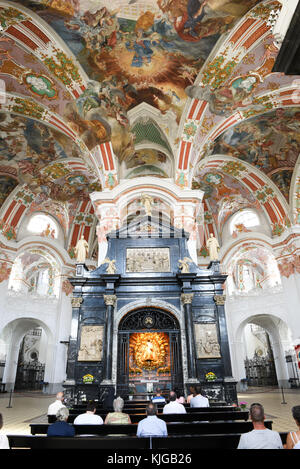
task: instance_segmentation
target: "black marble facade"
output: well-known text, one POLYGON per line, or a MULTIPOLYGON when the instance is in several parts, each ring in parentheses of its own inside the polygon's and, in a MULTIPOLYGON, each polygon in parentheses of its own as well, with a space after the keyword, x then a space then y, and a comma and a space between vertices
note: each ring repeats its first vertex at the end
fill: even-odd
MULTIPOLYGON (((190 257, 187 247, 188 235, 182 230, 178 230, 150 217, 145 217, 139 221, 109 234, 107 258, 116 260, 116 274, 107 274, 107 264, 103 264, 95 270, 90 271, 82 264, 78 264, 76 277, 69 279, 74 288, 72 301, 73 313, 67 367, 67 381, 76 391, 84 389, 93 397, 97 390, 101 394, 101 387, 118 384, 112 382, 113 344, 119 337, 113 337, 114 317, 117 311, 137 300, 142 300, 143 308, 149 308, 155 315, 155 300, 159 300, 176 308, 182 316, 182 323, 185 327, 186 358, 182 357, 182 341, 179 340, 181 354, 176 385, 187 390, 191 384, 201 383, 207 395, 215 400, 233 402, 237 400, 235 384, 232 378, 231 363, 224 307, 223 286, 226 276, 220 273, 218 262, 211 263, 208 269, 201 269, 191 261, 189 265, 190 273, 182 273, 178 263, 179 259, 190 257), (165 248, 170 249, 170 272, 156 273, 126 273, 126 248, 165 248), (104 325, 103 355, 101 362, 83 362, 77 360, 80 343, 81 328, 85 325, 104 325), (217 327, 221 358, 197 359, 194 334, 194 323, 215 323, 217 327), (219 377, 215 383, 206 383, 205 374, 211 370, 219 377), (93 385, 83 385, 82 376, 88 373, 95 377, 93 385)), ((118 362, 120 359, 120 342, 118 348, 118 362)))

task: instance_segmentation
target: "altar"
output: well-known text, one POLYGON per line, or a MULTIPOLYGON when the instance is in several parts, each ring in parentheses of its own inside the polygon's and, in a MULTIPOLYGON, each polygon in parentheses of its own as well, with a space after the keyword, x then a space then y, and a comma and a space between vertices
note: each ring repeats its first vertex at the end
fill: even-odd
POLYGON ((100 396, 104 388, 113 387, 120 396, 141 395, 148 396, 159 387, 166 390, 177 389, 181 393, 188 394, 190 386, 201 383, 211 392, 211 399, 233 403, 237 400, 235 385, 233 381, 224 306, 223 284, 226 278, 220 271, 219 261, 211 262, 209 269, 201 269, 190 259, 187 244, 189 234, 146 215, 130 227, 126 225, 108 234, 108 246, 105 262, 93 271, 89 271, 84 264, 77 264, 76 277, 69 279, 73 286, 73 324, 69 347, 66 385, 76 390, 83 388, 85 375, 92 375, 93 389, 98 389, 100 396), (214 388, 205 379, 207 372, 214 372, 217 378, 214 388), (107 272, 112 264, 114 269, 107 272), (187 267, 182 269, 183 261, 187 267))

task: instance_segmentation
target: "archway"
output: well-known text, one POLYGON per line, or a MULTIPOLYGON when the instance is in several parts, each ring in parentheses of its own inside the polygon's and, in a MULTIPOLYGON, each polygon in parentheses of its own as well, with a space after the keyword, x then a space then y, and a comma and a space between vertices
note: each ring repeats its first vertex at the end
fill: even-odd
POLYGON ((0 339, 5 360, 5 364, 3 376, 3 383, 5 383, 5 391, 15 390, 42 390, 44 382, 47 382, 53 371, 53 336, 49 328, 42 321, 31 318, 21 318, 13 321, 6 325, 1 334, 0 339), (26 348, 26 338, 31 336, 43 340, 43 344, 37 344, 37 341, 31 341, 31 346, 26 348), (38 360, 42 359, 43 363, 38 360))
POLYGON ((239 369, 239 374, 247 379, 249 385, 258 386, 270 386, 289 387, 289 374, 285 357, 292 345, 290 330, 285 322, 278 317, 270 314, 259 314, 250 316, 241 323, 238 329, 236 337, 236 345, 239 345, 238 363, 236 364, 239 369))
POLYGON ((178 321, 173 314, 157 307, 143 307, 129 312, 120 320, 118 331, 118 348, 117 387, 118 393, 126 394, 132 390, 139 398, 157 388, 168 389, 183 388, 183 378, 180 327, 178 321))

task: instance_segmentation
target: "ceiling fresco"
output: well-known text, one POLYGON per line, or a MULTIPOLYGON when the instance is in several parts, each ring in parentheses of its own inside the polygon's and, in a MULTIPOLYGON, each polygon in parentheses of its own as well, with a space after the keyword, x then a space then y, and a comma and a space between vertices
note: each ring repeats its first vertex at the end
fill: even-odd
POLYGON ((16 179, 6 175, 1 175, 0 173, 0 206, 1 206, 9 195, 18 184, 18 182, 16 179))
POLYGON ((122 160, 135 150, 127 113, 131 109, 144 102, 165 113, 170 109, 174 112, 179 123, 187 98, 185 88, 193 83, 207 57, 222 34, 230 29, 259 0, 183 0, 133 1, 117 0, 113 2, 89 0, 48 0, 34 1, 26 0, 19 3, 31 9, 50 25, 68 46, 76 57, 89 78, 88 87, 80 97, 66 106, 64 116, 71 126, 82 138, 87 147, 91 150, 96 144, 111 140, 116 157, 122 160))
POLYGON ((32 119, 0 113, 0 157, 1 165, 16 169, 19 182, 27 185, 34 194, 42 194, 55 200, 64 201, 72 199, 87 198, 89 193, 100 186, 94 176, 83 170, 75 171, 69 164, 69 159, 80 158, 77 146, 64 135, 45 125, 32 119))
POLYGON ((213 153, 229 155, 250 163, 270 177, 280 190, 287 200, 289 200, 289 192, 292 175, 300 150, 300 109, 296 107, 292 108, 280 109, 252 118, 240 123, 226 131, 216 139, 213 149, 213 153))
POLYGON ((239 210, 247 208, 254 208, 261 212, 261 208, 255 196, 241 183, 235 178, 229 175, 206 168, 197 172, 193 181, 193 189, 200 189, 204 191, 204 199, 209 206, 214 222, 221 232, 225 222, 226 222, 231 215, 239 210))

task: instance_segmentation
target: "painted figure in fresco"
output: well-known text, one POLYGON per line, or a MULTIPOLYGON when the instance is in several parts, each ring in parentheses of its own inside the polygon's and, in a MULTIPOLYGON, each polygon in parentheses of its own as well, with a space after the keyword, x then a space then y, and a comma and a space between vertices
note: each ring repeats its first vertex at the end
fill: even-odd
POLYGON ((83 235, 82 235, 80 240, 78 241, 76 245, 75 250, 76 259, 77 263, 84 263, 86 259, 88 252, 89 246, 83 235))
POLYGON ((216 238, 214 237, 212 233, 210 233, 210 236, 208 240, 207 241, 206 246, 208 249, 211 262, 212 261, 218 261, 219 259, 219 257, 218 252, 220 247, 218 242, 216 238))
POLYGON ((134 55, 131 64, 132 67, 138 67, 138 68, 149 65, 151 63, 151 59, 154 52, 151 46, 155 46, 159 43, 143 37, 143 30, 139 28, 136 32, 136 38, 134 41, 130 41, 126 42, 126 48, 130 51, 134 51, 134 55))
POLYGON ((184 32, 187 33, 193 37, 198 38, 197 34, 195 30, 196 25, 201 22, 201 21, 205 15, 205 10, 204 8, 208 1, 209 0, 188 0, 187 9, 188 19, 184 25, 184 32))

